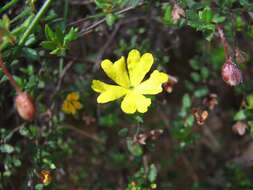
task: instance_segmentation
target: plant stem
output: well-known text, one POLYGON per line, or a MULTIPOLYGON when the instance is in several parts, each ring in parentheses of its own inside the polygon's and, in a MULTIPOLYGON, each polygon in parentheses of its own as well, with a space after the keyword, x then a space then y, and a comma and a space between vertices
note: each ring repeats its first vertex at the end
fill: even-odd
POLYGON ((25 32, 21 39, 20 40, 19 45, 22 46, 24 45, 26 41, 29 36, 33 31, 36 26, 42 17, 46 12, 50 5, 53 1, 54 0, 47 0, 43 5, 42 7, 36 15, 32 22, 25 32))
POLYGON ((217 26, 218 33, 219 35, 224 48, 224 52, 226 60, 230 57, 229 54, 229 50, 228 52, 229 47, 228 43, 224 34, 224 32, 222 28, 220 27, 222 26, 217 26))
POLYGON ((17 95, 18 94, 22 93, 22 91, 18 85, 17 84, 13 77, 8 70, 5 65, 0 55, 0 68, 2 68, 3 73, 6 75, 9 81, 13 87, 16 91, 17 95))
POLYGON ((13 0, 11 1, 5 5, 1 8, 0 9, 0 14, 4 13, 3 12, 7 10, 18 2, 20 0, 13 0))
POLYGON ((65 30, 67 25, 67 21, 69 10, 69 1, 67 0, 65 0, 64 11, 64 28, 65 30))

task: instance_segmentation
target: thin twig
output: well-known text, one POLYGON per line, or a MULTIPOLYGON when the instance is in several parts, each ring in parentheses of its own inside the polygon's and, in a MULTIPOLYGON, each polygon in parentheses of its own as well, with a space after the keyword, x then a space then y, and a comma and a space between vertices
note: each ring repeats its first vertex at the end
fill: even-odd
POLYGON ((88 0, 84 1, 84 0, 83 1, 73 0, 69 2, 71 3, 69 4, 76 5, 85 5, 89 4, 94 3, 94 0, 88 0))
POLYGON ((70 26, 76 25, 83 22, 87 21, 91 19, 99 17, 104 16, 104 13, 100 13, 100 14, 88 16, 84 18, 79 19, 68 24, 70 26))
POLYGON ((69 125, 60 126, 63 128, 69 129, 88 138, 89 138, 99 143, 103 143, 104 142, 95 135, 90 134, 85 131, 79 129, 73 126, 69 125))
POLYGON ((7 136, 3 139, 3 143, 6 143, 8 139, 12 136, 13 136, 13 134, 20 130, 23 126, 24 128, 24 124, 21 125, 11 130, 8 135, 5 135, 7 136))
POLYGON ((60 76, 58 83, 56 87, 56 92, 58 92, 60 90, 64 77, 69 69, 71 68, 74 62, 75 61, 70 61, 64 68, 60 76))
MULTIPOLYGON (((80 31, 79 34, 81 36, 91 32, 92 31, 98 26, 106 21, 106 18, 104 18, 96 22, 87 28, 83 30, 80 31)), ((118 16, 123 14, 140 6, 144 4, 144 2, 140 2, 137 6, 132 6, 126 7, 126 8, 119 11, 115 13, 117 16, 118 14, 118 16)))
POLYGON ((98 54, 97 58, 93 67, 92 72, 95 72, 99 67, 99 65, 103 56, 105 52, 111 44, 119 30, 121 26, 125 24, 132 23, 141 19, 146 18, 142 16, 139 17, 137 17, 130 19, 128 18, 127 20, 123 22, 123 21, 116 24, 115 28, 111 35, 109 37, 105 44, 100 50, 98 54))
MULTIPOLYGON (((75 61, 70 61, 64 68, 62 71, 62 72, 57 83, 55 90, 52 94, 50 99, 52 99, 57 93, 58 92, 60 91, 62 84, 64 78, 67 72, 72 66, 74 62, 75 61)), ((53 102, 50 107, 50 110, 54 110, 53 109, 55 105, 53 102)))
POLYGON ((99 67, 100 62, 104 54, 104 53, 110 45, 112 42, 116 34, 117 34, 121 24, 117 24, 114 30, 103 47, 101 48, 97 57, 96 62, 93 67, 92 71, 95 72, 99 67))
POLYGON ((191 174, 192 175, 190 175, 193 181, 195 182, 199 181, 199 178, 192 165, 188 159, 187 159, 185 155, 181 155, 183 156, 181 157, 183 162, 191 174))

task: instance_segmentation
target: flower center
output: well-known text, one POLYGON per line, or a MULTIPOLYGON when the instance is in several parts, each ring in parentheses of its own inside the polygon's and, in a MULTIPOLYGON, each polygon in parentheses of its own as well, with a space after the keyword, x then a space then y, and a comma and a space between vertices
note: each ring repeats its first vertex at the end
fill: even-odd
POLYGON ((129 89, 130 90, 134 90, 135 87, 134 86, 130 86, 129 89))

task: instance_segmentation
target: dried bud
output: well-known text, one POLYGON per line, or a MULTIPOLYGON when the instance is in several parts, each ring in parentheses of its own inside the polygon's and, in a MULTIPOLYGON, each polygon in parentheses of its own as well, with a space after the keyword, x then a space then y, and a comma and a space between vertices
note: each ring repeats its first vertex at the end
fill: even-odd
POLYGON ((82 118, 82 119, 85 123, 87 126, 88 126, 96 122, 96 119, 93 117, 88 115, 84 115, 82 118))
POLYGON ((241 83, 242 83, 242 74, 239 68, 232 62, 232 58, 231 57, 227 59, 227 60, 222 67, 222 72, 221 72, 223 80, 229 85, 231 86, 235 86, 241 83))
POLYGON ((211 110, 213 110, 216 105, 218 104, 217 95, 217 94, 212 93, 210 94, 206 97, 204 98, 202 103, 204 103, 202 104, 206 106, 211 110))
POLYGON ((148 134, 144 133, 143 134, 139 134, 134 137, 134 142, 139 144, 144 145, 146 144, 146 141, 148 137, 148 134))
POLYGON ((185 12, 179 5, 175 4, 172 11, 172 18, 175 24, 182 16, 185 16, 185 12))
POLYGON ((243 122, 239 121, 233 125, 232 128, 234 132, 241 136, 243 136, 245 134, 247 127, 247 125, 243 122))
POLYGON ((173 76, 169 76, 169 80, 165 83, 164 82, 164 86, 163 84, 165 90, 169 93, 171 93, 173 90, 174 85, 177 83, 178 83, 178 79, 177 78, 173 76))
POLYGON ((245 52, 241 50, 237 47, 235 49, 235 57, 236 61, 238 64, 242 64, 246 62, 248 60, 248 56, 245 52))
POLYGON ((135 135, 133 140, 135 141, 133 142, 143 145, 145 145, 147 140, 156 140, 160 137, 163 132, 163 130, 159 129, 153 129, 155 130, 148 131, 144 133, 141 133, 137 135, 135 135))
POLYGON ((150 133, 150 137, 152 140, 156 140, 157 139, 161 136, 164 131, 161 129, 157 129, 155 130, 151 130, 150 133))
POLYGON ((192 113, 196 120, 198 125, 203 125, 208 117, 208 112, 206 110, 202 110, 198 108, 193 108, 192 111, 192 113))
POLYGON ((32 121, 34 118, 36 113, 36 109, 31 96, 27 95, 29 94, 25 92, 19 93, 15 100, 16 108, 21 118, 22 118, 27 121, 32 121))

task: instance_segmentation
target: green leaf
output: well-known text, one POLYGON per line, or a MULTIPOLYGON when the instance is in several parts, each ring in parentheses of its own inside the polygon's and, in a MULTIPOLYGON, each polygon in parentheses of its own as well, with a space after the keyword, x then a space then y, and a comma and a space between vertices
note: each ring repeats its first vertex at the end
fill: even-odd
POLYGON ((78 38, 78 34, 77 33, 78 29, 77 28, 73 28, 73 26, 68 33, 68 35, 67 33, 64 37, 64 42, 65 44, 77 39, 78 38))
POLYGON ((155 181, 157 177, 157 172, 158 174, 156 166, 153 164, 151 164, 149 169, 148 178, 151 183, 155 181))
POLYGON ((50 52, 50 54, 55 55, 56 55, 60 56, 65 54, 65 49, 63 48, 58 48, 54 49, 54 50, 50 52))
POLYGON ((119 121, 118 122, 118 117, 117 115, 112 113, 113 114, 108 114, 99 118, 99 125, 108 127, 112 127, 116 125, 119 121))
POLYGON ((248 96, 247 99, 247 103, 246 108, 249 109, 253 109, 253 94, 252 94, 248 96))
POLYGON ((45 34, 47 39, 53 41, 56 39, 56 35, 53 31, 49 26, 50 25, 46 25, 45 28, 45 34))
POLYGON ((58 44, 56 44, 52 41, 43 41, 41 44, 42 47, 48 50, 52 50, 56 49, 57 45, 58 44))
POLYGON ((12 145, 6 144, 2 144, 4 145, 0 145, 0 151, 1 153, 5 153, 9 154, 13 152, 14 152, 14 147, 12 145))
POLYGON ((192 104, 190 96, 188 95, 190 94, 186 94, 183 96, 182 103, 182 107, 183 109, 187 109, 191 107, 191 102, 192 104))
POLYGON ((107 25, 111 27, 112 25, 113 27, 113 25, 117 19, 116 15, 109 13, 111 14, 107 14, 106 17, 106 21, 107 25))
POLYGON ((185 126, 188 127, 192 127, 194 123, 195 119, 193 115, 189 115, 186 119, 184 123, 185 126))
POLYGON ((237 112, 234 117, 234 120, 237 121, 243 120, 247 118, 246 114, 246 110, 241 110, 237 112))
POLYGON ((253 121, 248 121, 248 123, 250 131, 250 135, 253 139, 253 121))
POLYGON ((21 162, 19 159, 13 159, 13 163, 16 167, 20 167, 22 163, 21 162))
POLYGON ((24 48, 22 49, 25 57, 29 59, 34 61, 39 59, 39 55, 36 50, 29 48, 24 48))
POLYGON ((201 79, 201 78, 200 74, 196 72, 192 72, 191 75, 192 80, 195 82, 199 82, 201 79))
POLYGON ((172 20, 172 9, 171 5, 167 4, 164 6, 164 11, 163 20, 165 24, 169 25, 173 23, 172 20))
POLYGON ((201 73, 202 79, 206 80, 209 76, 209 71, 207 67, 202 67, 201 69, 201 73))
POLYGON ((131 154, 133 154, 135 156, 141 156, 143 153, 142 147, 138 144, 134 143, 131 139, 128 139, 127 142, 127 147, 131 154))
POLYGON ((190 60, 190 66, 195 70, 199 70, 201 67, 201 65, 199 61, 195 59, 191 59, 193 60, 190 60))
POLYGON ((35 186, 35 190, 43 190, 44 186, 43 184, 36 184, 35 186))
POLYGON ((211 11, 210 7, 206 7, 203 11, 199 11, 199 16, 200 20, 201 20, 206 23, 210 23, 212 20, 213 16, 212 9, 211 11))
POLYGON ((196 89, 195 93, 194 91, 194 96, 197 98, 201 98, 207 95, 209 91, 207 87, 203 87, 203 88, 196 89))
POLYGON ((215 14, 212 19, 213 22, 217 24, 220 23, 224 22, 226 19, 226 17, 218 15, 219 14, 215 14))
POLYGON ((118 132, 118 135, 121 137, 126 137, 128 134, 128 129, 126 128, 124 128, 122 129, 118 132))

